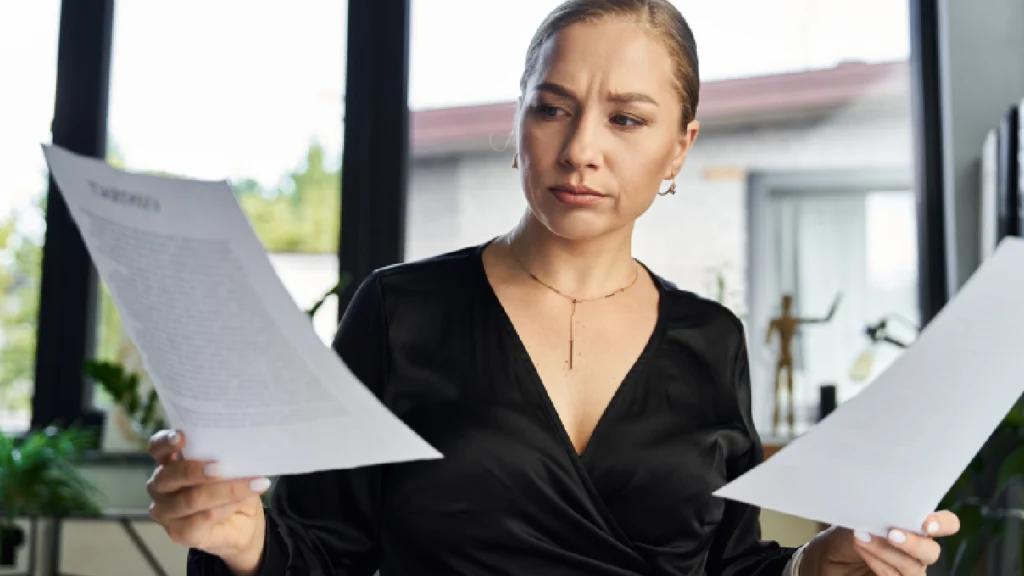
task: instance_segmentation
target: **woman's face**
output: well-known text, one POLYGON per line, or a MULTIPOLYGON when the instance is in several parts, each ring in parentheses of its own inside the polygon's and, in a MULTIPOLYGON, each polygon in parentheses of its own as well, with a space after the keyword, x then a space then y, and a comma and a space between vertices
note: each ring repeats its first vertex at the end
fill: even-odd
POLYGON ((568 239, 587 239, 626 229, 651 206, 658 192, 680 169, 698 130, 696 121, 683 130, 680 97, 673 83, 673 62, 663 45, 637 24, 625 20, 607 19, 598 22, 575 24, 562 30, 543 47, 536 69, 524 93, 517 126, 520 174, 527 201, 534 216, 556 235, 568 239))

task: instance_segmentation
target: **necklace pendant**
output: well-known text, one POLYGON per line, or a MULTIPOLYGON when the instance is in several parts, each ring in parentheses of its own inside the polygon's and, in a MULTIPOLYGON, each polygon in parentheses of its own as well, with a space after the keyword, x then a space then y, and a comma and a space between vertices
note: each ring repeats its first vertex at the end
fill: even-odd
POLYGON ((614 296, 623 292, 635 284, 639 277, 640 266, 635 260, 633 261, 634 273, 633 280, 628 284, 619 289, 600 297, 588 298, 576 298, 568 295, 554 287, 546 283, 539 278, 528 269, 513 251, 512 255, 517 263, 530 278, 539 284, 570 302, 572 306, 569 319, 569 350, 568 367, 573 370, 574 343, 574 317, 576 309, 578 303, 600 300, 614 296))
POLYGON ((573 367, 574 345, 574 317, 577 304, 579 300, 575 298, 572 298, 572 307, 569 319, 569 368, 571 371, 573 367))

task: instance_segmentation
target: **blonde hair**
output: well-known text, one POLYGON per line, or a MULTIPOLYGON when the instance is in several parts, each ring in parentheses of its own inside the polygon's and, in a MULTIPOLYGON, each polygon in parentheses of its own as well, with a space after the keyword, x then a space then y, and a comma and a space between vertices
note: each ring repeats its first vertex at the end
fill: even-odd
POLYGON ((684 129, 695 118, 699 96, 699 70, 695 39, 687 22, 675 7, 666 0, 567 0, 551 11, 538 28, 528 47, 523 74, 520 81, 521 102, 529 81, 535 72, 542 48, 548 40, 570 25, 583 22, 591 22, 613 17, 633 19, 662 41, 673 60, 674 79, 682 110, 682 125, 684 129))

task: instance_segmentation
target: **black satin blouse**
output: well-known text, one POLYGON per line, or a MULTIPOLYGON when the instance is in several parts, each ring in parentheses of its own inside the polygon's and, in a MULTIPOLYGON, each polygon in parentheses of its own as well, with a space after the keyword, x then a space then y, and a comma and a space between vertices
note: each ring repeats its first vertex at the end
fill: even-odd
MULTIPOLYGON (((358 289, 340 325, 333 347, 348 366, 394 413, 443 454, 443 459, 290 476, 277 479, 267 516, 268 526, 261 575, 365 576, 454 575, 480 576, 575 575, 585 576, 780 575, 795 550, 760 540, 759 509, 710 496, 711 492, 762 460, 762 447, 751 420, 748 363, 742 324, 727 309, 654 277, 660 293, 658 322, 648 343, 601 418, 582 456, 578 456, 515 330, 487 280, 481 259, 482 245, 422 261, 393 266, 373 273, 358 289)), ((188 575, 228 575, 218 558, 191 549, 188 561, 188 575)), ((331 450, 331 440, 325 437, 322 450, 331 450)))

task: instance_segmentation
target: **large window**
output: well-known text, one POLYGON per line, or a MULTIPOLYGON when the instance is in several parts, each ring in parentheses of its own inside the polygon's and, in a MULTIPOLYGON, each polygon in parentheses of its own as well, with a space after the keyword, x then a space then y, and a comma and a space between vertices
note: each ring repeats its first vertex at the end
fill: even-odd
POLYGON ((832 319, 822 324, 804 324, 793 341, 795 381, 809 384, 794 388, 798 433, 816 419, 821 386, 834 386, 839 403, 855 395, 899 356, 899 346, 869 340, 864 331, 870 326, 884 325, 885 333, 899 342, 912 342, 920 318, 917 302, 917 237, 914 194, 903 171, 859 170, 853 171, 806 171, 757 173, 751 180, 749 211, 752 224, 748 273, 748 314, 758 332, 751 333, 752 378, 773 384, 761 388, 757 406, 772 406, 776 343, 766 344, 767 320, 778 314, 782 295, 792 295, 795 307, 792 315, 811 320, 823 318, 838 298, 839 305, 832 319))
POLYGON ((44 208, 47 183, 47 173, 40 145, 50 142, 50 123, 53 118, 60 5, 57 0, 41 0, 28 3, 0 3, 0 77, 5 79, 3 103, 0 109, 0 163, 3 167, 3 178, 0 187, 0 432, 16 433, 29 429, 36 348, 36 330, 40 283, 42 246, 45 228, 44 208))
MULTIPOLYGON (((917 309, 915 260, 892 259, 915 253, 913 198, 913 155, 908 66, 910 38, 908 3, 879 0, 857 3, 822 0, 768 0, 762 1, 676 0, 697 38, 702 80, 700 107, 701 135, 677 180, 679 194, 660 198, 638 224, 634 237, 635 254, 654 270, 683 288, 726 302, 744 320, 750 341, 756 424, 766 438, 774 435, 771 422, 778 344, 764 345, 768 324, 780 311, 783 293, 793 297, 795 315, 824 315, 836 290, 844 294, 832 323, 798 332, 793 369, 798 432, 818 418, 820 385, 837 383, 841 401, 863 387, 847 376, 867 344, 863 328, 889 314, 905 315, 917 309), (750 210, 756 176, 779 173, 835 174, 834 180, 821 182, 816 195, 777 201, 770 210, 750 210), (805 235, 818 212, 839 220, 854 203, 861 217, 857 235, 819 243, 805 235), (861 189, 852 200, 841 179, 848 172, 896 174, 900 189, 861 189), (781 247, 782 233, 768 237, 768 245, 753 245, 752 231, 768 226, 786 232, 780 213, 805 222, 801 239, 781 247), (752 275, 756 259, 785 252, 785 259, 774 258, 773 282, 757 282, 752 275), (857 272, 848 284, 837 285, 836 267, 857 272), (786 276, 780 266, 799 263, 799 274, 786 276), (872 29, 872 41, 865 42, 862 30, 872 29)), ((526 208, 516 172, 511 167, 514 149, 510 139, 523 58, 533 31, 557 0, 525 0, 509 10, 472 0, 421 0, 413 3, 410 102, 412 122, 406 257, 412 260, 484 241, 511 228, 526 208), (451 27, 452 13, 469 22, 502 22, 500 26, 451 27)), ((875 374, 899 351, 879 348, 875 374)))
MULTIPOLYGON (((108 161, 128 170, 209 179, 231 179, 242 207, 270 255, 271 261, 298 306, 307 310, 338 282, 337 252, 340 229, 340 169, 342 149, 347 3, 335 0, 304 0, 286 3, 233 1, 209 3, 192 0, 170 4, 128 0, 117 2, 112 55, 108 161)), ((122 326, 105 288, 101 289, 97 356, 144 375, 138 353, 122 326)), ((337 316, 336 302, 330 298, 314 318, 314 328, 325 342, 332 338, 337 316)), ((105 448, 112 450, 135 447, 120 436, 115 417, 108 426, 105 448)), ((94 396, 99 407, 110 407, 110 400, 102 391, 94 396)))

